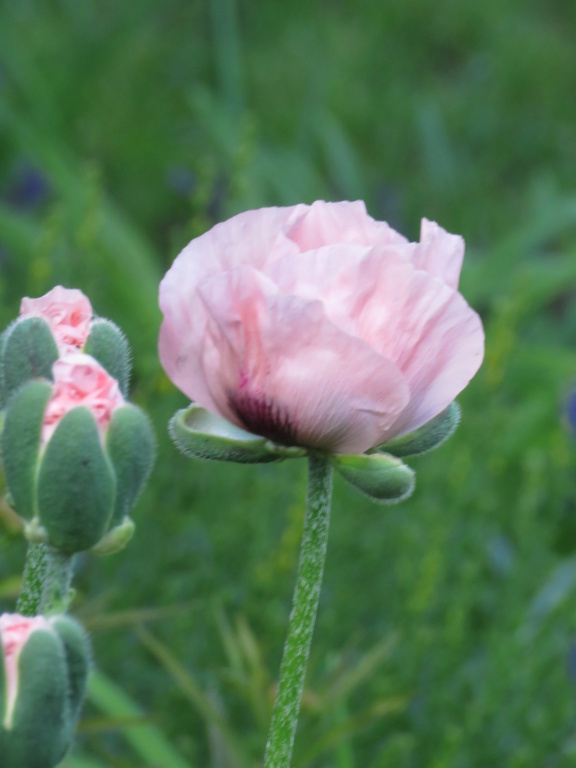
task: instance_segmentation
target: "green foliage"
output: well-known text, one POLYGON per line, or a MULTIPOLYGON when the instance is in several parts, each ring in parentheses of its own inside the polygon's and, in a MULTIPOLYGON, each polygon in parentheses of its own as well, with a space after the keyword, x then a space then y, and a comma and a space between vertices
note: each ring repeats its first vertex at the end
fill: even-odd
MULTIPOLYGON (((429 455, 407 459, 417 474, 417 488, 411 499, 382 511, 337 477, 327 567, 295 755, 297 768, 457 768, 571 766, 576 758, 574 686, 566 665, 574 641, 576 528, 576 445, 561 415, 576 378, 576 192, 574 188, 576 103, 576 14, 573 3, 493 0, 326 2, 211 3, 6 0, 0 11, 0 264, 2 328, 17 314, 20 296, 39 296, 57 283, 85 290, 98 314, 111 318, 124 330, 134 351, 134 400, 150 413, 158 438, 157 467, 137 506, 138 530, 130 547, 118 558, 80 560, 76 610, 91 627, 98 664, 116 684, 87 708, 71 768, 169 766, 141 731, 148 728, 174 750, 180 765, 242 768, 261 759, 292 590, 305 493, 304 461, 251 466, 193 462, 179 455, 167 436, 166 423, 187 402, 168 382, 157 362, 157 283, 180 247, 216 221, 247 207, 362 196, 371 212, 415 238, 421 215, 435 220, 468 241, 461 289, 486 322, 487 352, 484 368, 460 398, 463 422, 447 443, 429 455), (32 171, 45 181, 44 196, 30 194, 32 171)), ((0 543, 2 585, 21 571, 22 549, 9 527, 0 543)), ((13 606, 11 594, 1 595, 5 609, 13 606)))

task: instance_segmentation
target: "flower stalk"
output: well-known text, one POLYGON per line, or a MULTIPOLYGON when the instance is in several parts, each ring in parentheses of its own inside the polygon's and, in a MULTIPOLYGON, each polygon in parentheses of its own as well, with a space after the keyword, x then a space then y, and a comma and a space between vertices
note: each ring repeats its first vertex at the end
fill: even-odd
POLYGON ((73 564, 73 557, 43 543, 31 542, 28 548, 21 589, 17 604, 17 611, 21 616, 52 615, 66 612, 70 601, 73 564))
POLYGON ((298 719, 305 675, 320 594, 326 553, 332 490, 332 467, 328 457, 319 453, 311 453, 309 457, 309 474, 305 521, 292 610, 290 615, 288 632, 281 664, 277 696, 274 706, 263 768, 289 768, 298 719))
POLYGON ((17 613, 23 616, 34 616, 39 614, 42 600, 42 595, 48 555, 48 548, 46 544, 31 542, 28 546, 20 594, 17 603, 17 613))

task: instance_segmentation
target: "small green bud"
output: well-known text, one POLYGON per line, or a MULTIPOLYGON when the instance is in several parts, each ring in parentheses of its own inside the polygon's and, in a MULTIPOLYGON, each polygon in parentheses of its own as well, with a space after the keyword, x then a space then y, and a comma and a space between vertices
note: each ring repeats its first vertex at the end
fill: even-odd
POLYGON ((383 503, 396 503, 409 497, 413 491, 415 482, 415 473, 400 460, 390 455, 389 454, 352 454, 348 455, 336 454, 330 457, 335 469, 351 484, 375 501, 383 503))
POLYGON ((453 434, 460 422, 461 412, 460 406, 455 400, 444 411, 421 427, 413 432, 394 439, 380 446, 375 450, 386 452, 398 457, 402 457, 422 454, 437 448, 453 434))
POLYGON ((0 724, 0 756, 2 768, 53 768, 62 760, 71 743, 83 700, 90 661, 90 653, 87 638, 78 624, 68 617, 60 616, 47 619, 43 616, 25 617, 14 614, 0 615, 0 654, 2 718, 0 724))

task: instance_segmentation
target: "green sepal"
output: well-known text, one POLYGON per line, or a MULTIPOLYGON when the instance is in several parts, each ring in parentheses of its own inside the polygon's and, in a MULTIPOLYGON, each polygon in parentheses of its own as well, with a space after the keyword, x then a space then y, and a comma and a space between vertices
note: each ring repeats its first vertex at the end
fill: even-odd
POLYGON ((398 457, 412 456, 425 453, 438 447, 448 439, 455 431, 460 421, 461 411, 459 404, 454 400, 444 411, 421 427, 413 432, 394 439, 380 446, 375 450, 386 452, 398 457))
POLYGON ((114 526, 121 522, 133 507, 139 494, 143 488, 153 465, 155 450, 155 441, 151 423, 142 410, 133 405, 128 404, 114 410, 106 437, 106 451, 113 466, 116 477, 116 502, 110 526, 114 526))
POLYGON ((8 488, 18 514, 25 519, 30 520, 35 516, 35 484, 40 448, 42 427, 45 410, 52 393, 52 387, 48 382, 32 381, 25 384, 14 394, 7 409, 4 427, 1 440, 4 469, 8 488))
POLYGON ((117 553, 123 549, 133 537, 136 527, 132 519, 127 515, 122 522, 109 530, 104 535, 96 545, 90 550, 100 556, 106 556, 117 553))
POLYGON ((117 380, 123 396, 127 399, 131 367, 131 354, 128 342, 125 335, 115 323, 105 319, 98 318, 91 321, 90 332, 84 347, 83 352, 95 358, 108 372, 111 376, 117 380))
POLYGON ((2 723, 0 743, 2 768, 46 768, 56 766, 67 750, 72 732, 69 693, 68 673, 63 645, 57 634, 40 628, 32 632, 20 652, 18 660, 18 692, 10 724, 2 723))
POLYGON ((177 447, 185 454, 194 458, 242 463, 258 463, 276 461, 284 457, 277 454, 273 449, 274 444, 263 437, 252 434, 243 430, 222 418, 193 403, 186 409, 179 410, 170 421, 169 432, 177 447))
POLYGON ((49 536, 47 530, 42 526, 38 517, 34 517, 31 521, 27 522, 24 528, 24 535, 27 541, 31 543, 49 544, 50 542, 49 536))
POLYGON ((284 445, 271 441, 267 441, 266 445, 266 449, 280 459, 295 458, 302 458, 308 454, 308 449, 302 446, 290 445, 291 446, 284 445))
MULTIPOLYGON (((80 624, 66 615, 58 615, 49 620, 51 625, 56 632, 63 645, 69 681, 68 696, 70 711, 71 724, 74 729, 80 713, 86 690, 88 674, 91 666, 91 648, 87 634, 80 624)), ((70 738, 74 735, 70 732, 70 738)))
POLYGON ((0 356, 1 372, 1 392, 0 403, 2 407, 6 405, 11 395, 23 384, 31 379, 43 378, 52 379, 52 366, 59 356, 58 348, 49 325, 45 320, 39 317, 29 317, 22 319, 17 319, 8 327, 2 336, 0 356))
POLYGON ((396 503, 410 496, 413 491, 415 483, 415 472, 398 459, 389 454, 377 454, 352 454, 348 455, 336 454, 330 457, 335 469, 351 484, 375 501, 382 503, 396 503))
POLYGON ((51 545, 69 554, 88 549, 99 541, 108 527, 113 511, 115 496, 115 479, 113 469, 103 450, 94 416, 88 408, 78 407, 69 411, 62 419, 48 442, 41 460, 37 484, 37 510, 41 525, 47 530, 51 545))

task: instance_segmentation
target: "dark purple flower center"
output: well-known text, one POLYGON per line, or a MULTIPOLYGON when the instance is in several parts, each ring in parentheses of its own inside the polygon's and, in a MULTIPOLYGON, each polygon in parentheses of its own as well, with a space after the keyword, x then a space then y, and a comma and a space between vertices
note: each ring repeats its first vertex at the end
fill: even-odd
POLYGON ((252 433, 263 436, 277 443, 285 445, 297 445, 295 425, 290 416, 284 408, 273 400, 267 398, 263 395, 257 396, 244 392, 233 391, 228 394, 228 403, 230 407, 247 430, 252 433))

